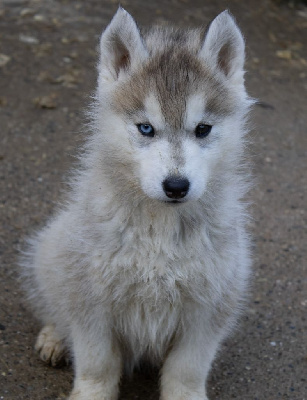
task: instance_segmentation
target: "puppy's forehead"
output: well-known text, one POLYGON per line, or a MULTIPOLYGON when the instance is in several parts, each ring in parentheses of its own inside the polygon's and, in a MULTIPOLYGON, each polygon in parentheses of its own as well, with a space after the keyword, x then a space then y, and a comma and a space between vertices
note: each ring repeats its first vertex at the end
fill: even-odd
MULTIPOLYGON (((144 111, 145 117, 157 130, 165 128, 165 125, 166 121, 164 116, 162 112, 160 103, 156 95, 152 92, 147 95, 144 100, 144 111)), ((148 121, 143 121, 146 122, 148 121)))
POLYGON ((203 122, 209 122, 204 120, 203 121, 204 115, 204 111, 206 108, 205 103, 205 99, 202 93, 196 93, 189 96, 188 96, 186 101, 185 118, 184 122, 185 128, 189 130, 193 130, 198 123, 203 122))
POLYGON ((203 76, 203 69, 201 63, 189 52, 172 48, 155 56, 145 68, 143 73, 149 78, 151 86, 159 102, 162 114, 169 125, 176 129, 181 128, 183 124, 183 120, 186 107, 186 101, 189 94, 195 92, 200 84, 203 76))
POLYGON ((173 47, 151 56, 148 62, 132 75, 130 79, 119 87, 113 95, 113 103, 116 110, 120 113, 128 116, 141 113, 149 113, 156 121, 164 122, 175 130, 183 129, 187 116, 187 105, 190 104, 189 109, 192 109, 191 103, 199 110, 203 106, 203 113, 207 112, 218 115, 229 115, 232 111, 231 97, 223 85, 206 67, 196 55, 185 49, 178 49, 173 47))
MULTIPOLYGON (((184 107, 184 111, 183 115, 180 115, 180 119, 183 119, 183 125, 185 129, 189 130, 193 130, 198 123, 203 122, 204 115, 204 111, 206 108, 205 103, 205 99, 202 93, 197 93, 187 96, 184 107)), ((151 93, 145 98, 144 103, 144 122, 148 121, 158 130, 164 130, 167 124, 169 127, 169 119, 165 118, 165 116, 162 111, 160 102, 154 93, 151 93)))

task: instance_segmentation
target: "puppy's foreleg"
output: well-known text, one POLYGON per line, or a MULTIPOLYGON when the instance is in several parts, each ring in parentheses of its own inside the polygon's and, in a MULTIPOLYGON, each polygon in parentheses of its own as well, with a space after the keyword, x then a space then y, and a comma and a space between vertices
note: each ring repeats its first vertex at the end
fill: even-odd
POLYGON ((118 396, 118 387, 121 374, 122 364, 120 350, 112 335, 106 329, 100 328, 96 332, 90 329, 83 329, 75 326, 72 333, 73 348, 75 372, 74 388, 68 400, 116 400, 118 396))
POLYGON ((174 344, 162 368, 161 383, 161 400, 208 400, 206 393, 206 381, 210 368, 218 347, 222 335, 221 335, 198 321, 194 321, 174 344))

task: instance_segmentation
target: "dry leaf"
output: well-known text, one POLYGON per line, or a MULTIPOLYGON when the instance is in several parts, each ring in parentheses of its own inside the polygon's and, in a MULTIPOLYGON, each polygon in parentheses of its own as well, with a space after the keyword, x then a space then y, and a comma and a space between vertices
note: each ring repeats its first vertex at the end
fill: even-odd
POLYGON ((37 57, 43 57, 51 53, 51 52, 53 45, 51 43, 47 42, 39 45, 34 48, 34 52, 37 57))
POLYGON ((273 34, 275 33, 269 32, 269 40, 270 38, 271 42, 276 43, 277 41, 276 36, 273 34))
POLYGON ((292 58, 292 54, 290 50, 280 50, 276 51, 277 58, 278 57, 284 59, 290 60, 292 58))
POLYGON ((50 76, 49 72, 45 71, 41 71, 38 76, 37 79, 40 82, 46 82, 53 83, 53 79, 51 75, 50 76))
POLYGON ((7 105, 7 101, 6 97, 0 97, 0 107, 3 107, 7 105))
POLYGON ((59 83, 66 87, 76 87, 76 83, 77 84, 81 81, 76 77, 80 74, 74 72, 70 73, 69 72, 57 77, 54 81, 54 83, 59 83))
POLYGON ((54 109, 57 107, 57 103, 56 100, 57 96, 55 93, 51 93, 51 94, 44 96, 38 97, 33 100, 34 104, 38 107, 44 109, 54 109))
POLYGON ((0 67, 2 67, 6 65, 11 59, 12 58, 4 54, 0 54, 0 67))

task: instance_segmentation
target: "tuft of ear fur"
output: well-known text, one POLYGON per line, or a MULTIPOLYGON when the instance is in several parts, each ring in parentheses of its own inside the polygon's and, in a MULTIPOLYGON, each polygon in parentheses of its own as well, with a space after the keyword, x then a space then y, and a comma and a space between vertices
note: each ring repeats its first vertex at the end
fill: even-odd
POLYGON ((243 83, 245 51, 245 46, 243 37, 234 19, 228 11, 224 11, 217 16, 211 23, 208 28, 202 48, 200 52, 200 55, 213 70, 219 69, 232 84, 241 84, 243 83))
POLYGON ((124 75, 145 60, 147 56, 147 51, 145 47, 136 23, 130 14, 121 7, 120 6, 110 23, 102 34, 100 41, 99 83, 100 84, 108 84, 113 83, 120 79, 124 75))

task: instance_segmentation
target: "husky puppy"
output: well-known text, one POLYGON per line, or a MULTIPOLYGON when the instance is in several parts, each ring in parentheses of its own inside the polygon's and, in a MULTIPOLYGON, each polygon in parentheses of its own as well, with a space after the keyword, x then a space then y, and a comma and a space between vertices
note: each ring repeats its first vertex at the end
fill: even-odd
POLYGON ((36 348, 44 361, 56 365, 68 349, 73 359, 75 378, 70 400, 117 400, 120 377, 125 367, 131 369, 142 360, 148 360, 161 366, 161 400, 207 400, 205 384, 210 367, 221 342, 232 328, 242 307, 250 269, 249 238, 245 229, 247 214, 243 198, 248 188, 248 169, 244 158, 246 116, 251 104, 244 87, 244 40, 232 16, 227 11, 219 14, 206 31, 157 27, 141 32, 132 17, 120 7, 101 37, 98 88, 92 115, 92 131, 81 157, 81 165, 74 177, 68 201, 31 242, 24 268, 33 305, 44 326, 37 339, 36 348))

